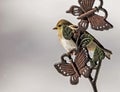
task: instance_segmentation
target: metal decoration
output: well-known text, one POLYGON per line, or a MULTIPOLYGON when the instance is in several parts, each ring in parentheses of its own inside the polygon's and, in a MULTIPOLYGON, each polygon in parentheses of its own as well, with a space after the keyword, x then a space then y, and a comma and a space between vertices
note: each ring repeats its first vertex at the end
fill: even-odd
MULTIPOLYGON (((86 78, 88 78, 91 84, 94 91, 94 92, 98 92, 98 90, 96 84, 102 61, 104 59, 105 55, 98 47, 95 51, 95 56, 93 57, 97 58, 96 66, 94 67, 90 64, 91 60, 91 56, 90 58, 86 45, 84 47, 84 44, 82 42, 84 39, 85 38, 80 36, 83 35, 86 33, 86 29, 87 29, 89 24, 90 24, 92 29, 103 31, 103 30, 107 30, 113 27, 106 19, 108 15, 106 9, 102 8, 103 4, 103 2, 104 1, 100 0, 100 5, 97 7, 92 8, 94 4, 95 0, 78 0, 80 7, 75 5, 71 6, 67 13, 70 13, 75 16, 78 16, 78 18, 76 18, 80 20, 79 24, 78 22, 78 27, 75 33, 74 33, 76 41, 77 49, 74 49, 70 51, 70 52, 66 54, 66 53, 61 56, 61 62, 54 65, 54 66, 58 72, 64 76, 69 76, 70 78, 70 82, 73 86, 74 85, 78 84, 79 80, 79 77, 84 76, 86 78), (101 16, 95 13, 100 11, 103 11, 105 14, 105 16, 101 16), (96 71, 93 77, 92 74, 94 69, 96 71), (74 55, 74 59, 73 57, 74 55)), ((86 42, 89 41, 89 39, 84 41, 87 41, 84 43, 88 43, 86 42)))
POLYGON ((75 5, 71 6, 69 10, 68 9, 67 13, 70 13, 75 16, 79 16, 78 17, 77 19, 81 19, 79 25, 80 26, 86 29, 88 28, 88 23, 92 24, 91 25, 91 28, 97 30, 102 30, 100 31, 107 30, 113 27, 106 19, 108 15, 107 11, 105 10, 107 9, 102 8, 103 4, 103 2, 104 1, 100 0, 100 5, 98 7, 92 8, 94 4, 95 0, 78 0, 78 1, 80 5, 80 7, 75 5), (94 13, 96 12, 100 12, 98 11, 103 11, 105 14, 105 16, 101 16, 94 13))
MULTIPOLYGON (((89 61, 89 56, 87 50, 88 49, 83 48, 82 47, 80 51, 78 54, 75 50, 76 56, 74 62, 70 55, 65 54, 63 57, 67 57, 70 59, 68 61, 63 58, 61 63, 56 64, 54 65, 58 72, 65 76, 70 76, 70 83, 73 85, 77 84, 79 81, 79 77, 81 77, 81 75, 82 75, 87 78, 89 78, 90 74, 91 74, 91 70, 89 66, 87 66, 87 62, 89 61)), ((73 54, 73 50, 72 53, 70 51, 71 55, 70 53, 71 56, 73 54)))

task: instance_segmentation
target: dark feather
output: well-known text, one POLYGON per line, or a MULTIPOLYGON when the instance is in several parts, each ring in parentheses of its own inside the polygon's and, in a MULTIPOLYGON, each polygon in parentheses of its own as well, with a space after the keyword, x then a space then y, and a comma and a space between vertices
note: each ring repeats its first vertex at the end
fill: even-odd
POLYGON ((90 32, 84 31, 88 34, 90 34, 94 39, 93 40, 100 48, 104 49, 103 45, 96 39, 94 38, 96 37, 92 36, 92 34, 88 33, 90 32))
POLYGON ((73 34, 72 30, 73 31, 70 27, 66 26, 68 25, 63 25, 63 30, 64 28, 63 33, 63 35, 65 39, 70 40, 72 38, 73 34))

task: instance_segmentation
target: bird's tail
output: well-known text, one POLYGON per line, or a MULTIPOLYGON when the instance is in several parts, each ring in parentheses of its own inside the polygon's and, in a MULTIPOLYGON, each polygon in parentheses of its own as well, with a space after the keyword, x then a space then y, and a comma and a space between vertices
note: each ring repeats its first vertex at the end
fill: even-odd
POLYGON ((109 50, 104 48, 104 52, 106 57, 107 57, 109 60, 112 54, 112 51, 109 50))

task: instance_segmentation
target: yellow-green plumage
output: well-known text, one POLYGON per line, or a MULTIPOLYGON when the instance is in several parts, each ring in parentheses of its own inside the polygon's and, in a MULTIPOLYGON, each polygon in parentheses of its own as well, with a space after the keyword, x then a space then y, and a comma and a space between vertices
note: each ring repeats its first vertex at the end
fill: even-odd
POLYGON ((69 26, 73 24, 71 23, 66 20, 63 19, 59 21, 54 29, 56 29, 58 32, 58 37, 62 45, 67 52, 69 52, 74 49, 77 48, 77 47, 75 43, 71 38, 73 32, 69 32, 74 30, 70 29, 70 27, 69 26))
MULTIPOLYGON (((68 21, 63 19, 59 21, 54 29, 55 29, 57 30, 59 39, 62 45, 66 50, 68 52, 75 48, 77 48, 76 43, 77 42, 73 40, 72 37, 73 34, 75 29, 76 29, 76 26, 75 26, 71 23, 68 21)), ((102 53, 103 51, 104 55, 102 58, 105 56, 109 59, 110 59, 110 55, 113 53, 111 51, 104 48, 91 34, 86 31, 85 31, 83 35, 82 36, 82 40, 81 42, 83 46, 84 44, 87 48, 89 52, 92 51, 93 51, 94 54, 92 59, 94 60, 92 61, 96 61, 96 57, 95 59, 97 51, 100 53, 102 53)), ((100 59, 100 56, 99 57, 100 59)))

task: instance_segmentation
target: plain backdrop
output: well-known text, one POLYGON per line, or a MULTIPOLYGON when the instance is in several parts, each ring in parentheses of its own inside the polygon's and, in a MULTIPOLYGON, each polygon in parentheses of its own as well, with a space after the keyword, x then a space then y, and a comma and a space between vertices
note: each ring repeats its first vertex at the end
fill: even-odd
MULTIPOLYGON (((54 64, 60 61, 60 57, 65 51, 60 44, 57 36, 57 32, 52 30, 56 23, 59 19, 66 19, 70 21, 75 24, 79 22, 75 17, 70 14, 66 14, 65 11, 69 9, 71 5, 78 5, 77 0, 0 0, 0 92, 74 92, 92 92, 92 88, 88 80, 82 77, 78 85, 74 86, 70 85, 69 78, 63 76, 58 73, 54 68, 54 64)), ((100 32, 92 30, 89 27, 88 31, 92 34, 103 44, 105 48, 112 50, 113 54, 110 61, 106 59, 103 61, 99 77, 97 84, 98 86, 99 92, 119 92, 120 90, 120 40, 120 9, 119 0, 104 0, 104 5, 103 7, 107 9, 109 14, 107 20, 114 25, 114 28, 108 31, 100 32)))

